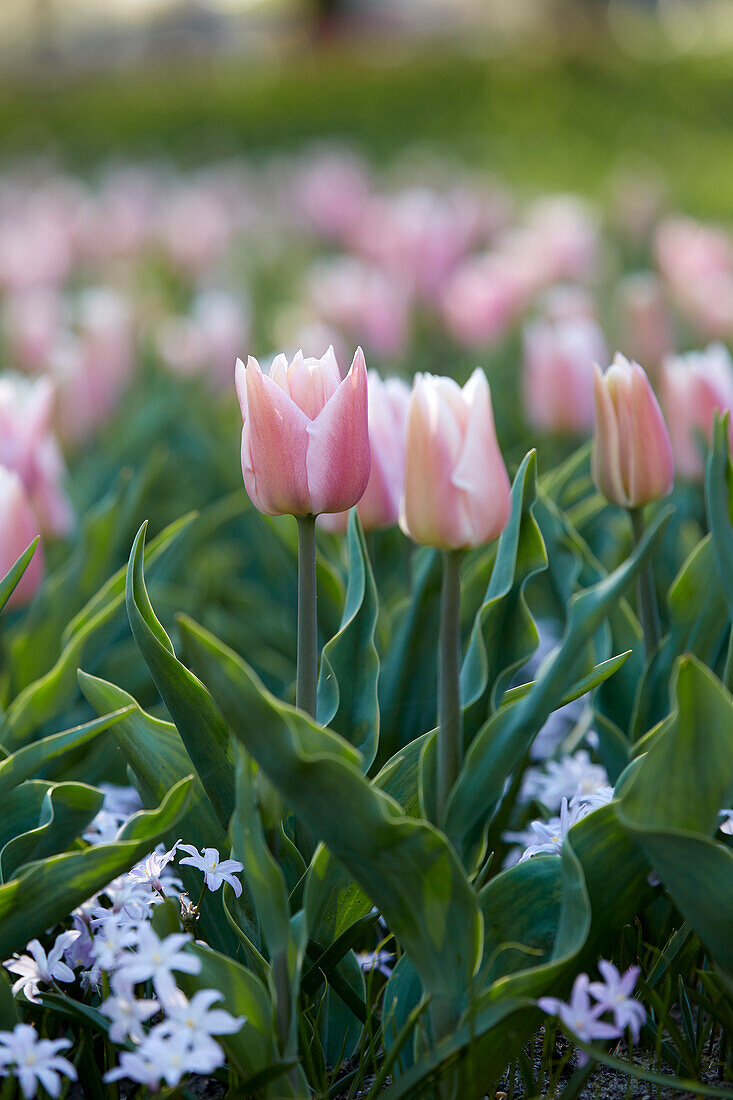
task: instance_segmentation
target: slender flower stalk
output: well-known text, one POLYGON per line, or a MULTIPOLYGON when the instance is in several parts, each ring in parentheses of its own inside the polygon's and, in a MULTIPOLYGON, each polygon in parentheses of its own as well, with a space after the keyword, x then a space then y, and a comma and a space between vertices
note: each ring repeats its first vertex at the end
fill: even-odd
POLYGON ((298 526, 298 624, 296 706, 314 717, 316 712, 317 671, 317 597, 316 572, 315 515, 297 516, 298 526))
MULTIPOLYGON (((645 652, 648 660, 656 649, 661 637, 661 631, 653 568, 650 562, 640 573, 637 583, 637 604, 644 637, 645 652)), ((645 531, 645 523, 642 507, 628 509, 632 526, 634 546, 638 545, 642 539, 645 531)))
POLYGON ((436 787, 436 803, 438 822, 442 819, 450 792, 459 774, 463 752, 463 728, 460 695, 460 670, 461 648, 460 623, 460 565, 463 554, 462 550, 445 550, 443 554, 443 574, 441 596, 440 627, 440 661, 438 702, 439 716, 436 787))

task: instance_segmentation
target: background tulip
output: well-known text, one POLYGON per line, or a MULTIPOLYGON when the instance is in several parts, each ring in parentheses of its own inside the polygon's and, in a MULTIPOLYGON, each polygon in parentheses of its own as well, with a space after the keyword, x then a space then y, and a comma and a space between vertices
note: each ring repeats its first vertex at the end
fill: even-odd
POLYGON ((47 375, 31 380, 19 375, 8 374, 0 379, 0 464, 17 473, 37 517, 39 529, 45 534, 67 535, 73 527, 74 519, 72 509, 64 490, 65 467, 52 426, 55 392, 54 383, 47 375))
MULTIPOLYGON (((17 472, 0 465, 0 579, 5 576, 18 558, 27 548, 39 532, 39 526, 22 482, 17 472)), ((43 579, 43 559, 40 546, 38 546, 19 583, 10 598, 9 605, 21 605, 29 602, 43 579)))
POLYGON ((245 485, 254 505, 265 514, 313 515, 346 510, 356 504, 366 489, 370 470, 367 381, 364 353, 358 348, 348 375, 342 381, 332 347, 322 358, 304 358, 300 351, 289 365, 284 354, 274 359, 268 376, 263 373, 256 359, 250 356, 247 366, 237 360, 236 383, 244 423, 242 437, 242 466, 245 485))
POLYGON ((593 479, 598 488, 610 502, 629 508, 636 508, 666 495, 671 491, 674 473, 672 449, 663 415, 644 370, 618 353, 613 363, 604 374, 597 365, 593 368, 596 416, 592 462, 593 479))
POLYGON ((458 549, 479 545, 498 536, 508 521, 510 510, 510 483, 496 437, 489 385, 483 372, 477 369, 462 390, 451 378, 422 374, 416 376, 409 406, 406 449, 405 486, 401 518, 402 529, 417 542, 445 549, 458 549))
POLYGON ((712 435, 714 412, 733 408, 733 361, 728 350, 722 344, 711 344, 703 351, 665 359, 662 370, 662 403, 665 411, 677 469, 683 477, 694 480, 702 476, 704 467, 701 440, 710 440, 712 435))
POLYGON ((524 401, 528 420, 535 427, 548 432, 583 434, 592 428, 594 412, 592 363, 605 360, 607 353, 605 338, 597 323, 590 318, 574 318, 555 322, 537 321, 525 327, 524 401))
MULTIPOLYGON (((399 519, 400 502, 404 486, 405 442, 407 416, 410 398, 410 388, 399 378, 381 379, 376 371, 368 371, 368 419, 371 456, 371 470, 368 485, 356 508, 364 530, 373 530, 396 524, 399 519)), ((321 525, 326 529, 335 532, 345 532, 348 521, 348 511, 322 517, 321 525)))

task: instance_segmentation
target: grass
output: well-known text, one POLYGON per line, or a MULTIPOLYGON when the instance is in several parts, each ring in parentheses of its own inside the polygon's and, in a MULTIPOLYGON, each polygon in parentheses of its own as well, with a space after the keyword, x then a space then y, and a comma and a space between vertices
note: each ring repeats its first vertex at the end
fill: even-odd
POLYGON ((433 145, 469 163, 491 167, 505 180, 521 187, 579 190, 602 196, 615 169, 640 168, 662 172, 674 201, 695 214, 725 219, 733 216, 733 61, 687 57, 662 62, 632 61, 603 39, 561 52, 533 49, 491 58, 427 48, 407 54, 388 43, 365 43, 323 53, 305 53, 275 66, 251 59, 172 63, 133 72, 52 82, 7 83, 0 90, 0 156, 51 149, 83 166, 108 156, 168 153, 187 165, 238 152, 255 153, 299 147, 309 140, 333 137, 351 139, 377 160, 389 159, 410 144, 433 145))

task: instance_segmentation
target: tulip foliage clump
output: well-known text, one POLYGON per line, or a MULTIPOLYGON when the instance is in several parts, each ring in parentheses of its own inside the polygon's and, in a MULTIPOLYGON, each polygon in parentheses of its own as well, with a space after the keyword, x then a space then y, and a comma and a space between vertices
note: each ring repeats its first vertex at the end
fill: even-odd
MULTIPOLYGON (((578 1096, 599 1061, 656 1083, 730 1098, 733 968, 733 471, 729 412, 716 396, 687 409, 669 396, 685 363, 669 360, 660 403, 643 368, 619 355, 609 367, 596 322, 572 314, 572 288, 556 286, 553 318, 527 329, 525 385, 556 370, 553 423, 535 393, 525 404, 528 424, 504 450, 502 372, 465 371, 466 383, 425 370, 386 380, 370 369, 370 327, 347 372, 339 353, 239 360, 226 389, 214 397, 181 378, 161 382, 154 357, 183 351, 170 322, 120 428, 101 430, 76 468, 95 499, 70 554, 43 529, 46 578, 36 542, 41 484, 59 533, 74 524, 60 488, 63 469, 49 427, 37 428, 47 456, 35 474, 0 463, 0 541, 9 569, 0 584, 0 789, 6 804, 0 827, 0 1074, 31 1097, 39 1083, 55 1096, 77 1079, 90 1097, 130 1080, 141 1090, 183 1095, 190 1075, 208 1077, 214 1094, 275 1100, 356 1096, 481 1098, 508 1087, 578 1096), (99 495, 99 476, 120 466, 120 430, 145 457, 99 495), (539 1079, 531 1057, 542 1046, 539 1079)), ((449 257, 440 292, 448 327, 488 346, 492 334, 470 329, 499 272, 528 309, 517 251, 504 242, 483 256, 449 257)), ((549 208, 534 215, 547 240, 553 223, 549 208)), ((359 283, 354 295, 365 305, 371 284, 359 283)), ((413 291, 435 304, 433 285, 413 291)))

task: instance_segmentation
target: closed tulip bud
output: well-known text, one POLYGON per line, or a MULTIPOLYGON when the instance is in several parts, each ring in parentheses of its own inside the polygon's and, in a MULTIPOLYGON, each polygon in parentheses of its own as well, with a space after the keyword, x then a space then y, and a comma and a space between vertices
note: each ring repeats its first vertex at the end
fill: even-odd
POLYGON ((300 351, 288 365, 286 355, 277 355, 267 376, 263 373, 256 359, 250 357, 246 366, 238 359, 236 370, 236 385, 244 423, 242 437, 242 467, 245 486, 256 508, 269 515, 291 514, 300 516, 347 510, 358 502, 366 487, 371 469, 368 430, 367 372, 362 350, 358 348, 348 375, 342 380, 332 347, 322 358, 304 358, 300 351))
POLYGON ((644 370, 618 353, 613 363, 604 373, 594 365, 595 425, 592 464, 593 479, 597 487, 610 502, 629 508, 635 508, 663 497, 671 491, 674 473, 672 449, 663 415, 644 370))
MULTIPOLYGON (((406 423, 411 389, 399 378, 381 379, 375 370, 368 371, 368 420, 371 455, 371 470, 367 489, 356 507, 364 530, 372 530, 387 527, 397 523, 399 519, 400 504, 404 483, 406 423)), ((348 512, 323 517, 321 523, 325 529, 335 532, 345 532, 348 521, 348 512)))
POLYGON ((445 549, 459 549, 480 545, 499 536, 510 516, 510 483, 496 437, 489 385, 483 372, 477 369, 462 389, 450 378, 418 373, 415 379, 408 414, 404 495, 400 522, 404 531, 417 542, 445 549))
MULTIPOLYGON (((0 579, 4 577, 39 532, 39 527, 21 479, 16 472, 0 465, 0 579)), ((8 603, 16 606, 28 603, 43 580, 43 560, 40 545, 34 554, 8 603)))
MULTIPOLYGON (((722 344, 711 344, 703 351, 665 359, 662 370, 662 401, 669 427, 676 466, 681 476, 694 480, 702 477, 704 468, 702 442, 711 439, 715 411, 733 410, 733 361, 727 349, 722 344)), ((733 443, 733 425, 731 431, 733 443)))

